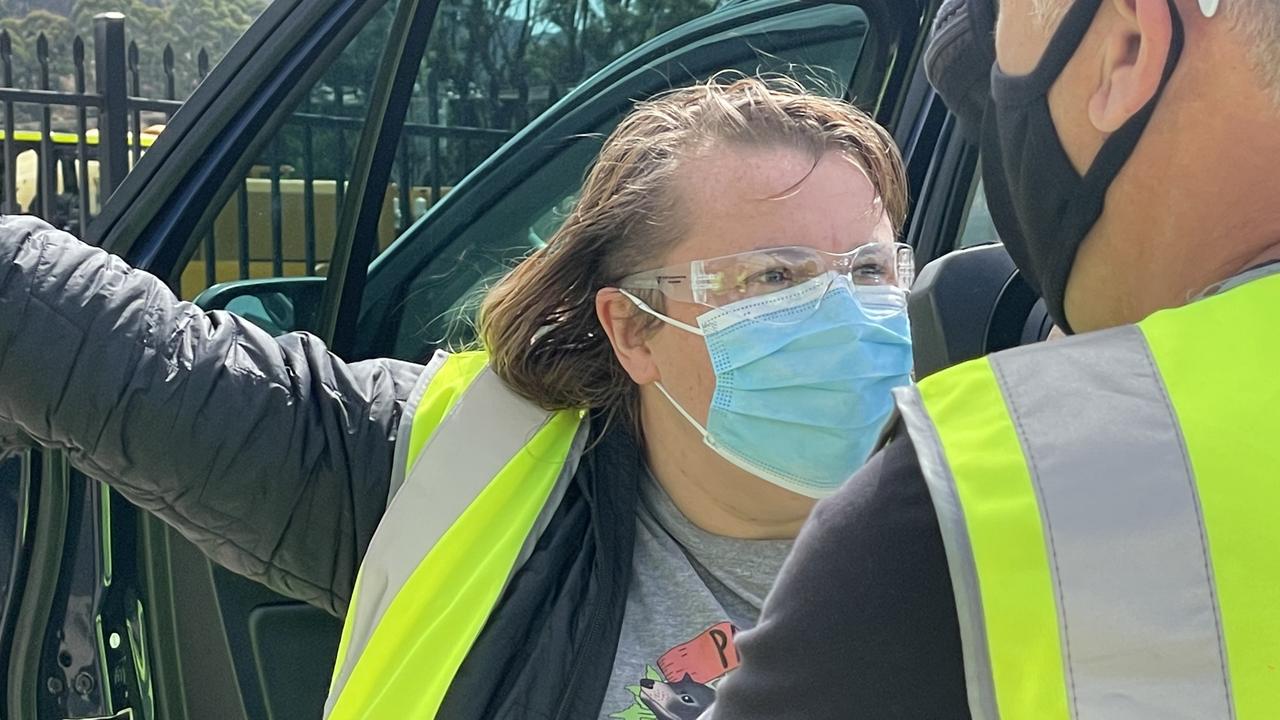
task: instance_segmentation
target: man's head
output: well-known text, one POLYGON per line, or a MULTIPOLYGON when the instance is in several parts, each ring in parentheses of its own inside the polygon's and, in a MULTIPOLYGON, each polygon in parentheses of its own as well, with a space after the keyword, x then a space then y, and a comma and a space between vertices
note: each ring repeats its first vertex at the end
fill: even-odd
MULTIPOLYGON (((1280 2, 1265 0, 1102 0, 1079 44, 1048 92, 1047 105, 1058 141, 1077 174, 1087 174, 1105 144, 1155 101, 1148 125, 1106 191, 1104 209, 1080 245, 1065 286, 1065 314, 1074 330, 1083 331, 1138 321, 1155 310, 1180 305, 1206 287, 1280 253, 1280 190, 1274 181, 1274 168, 1280 161, 1280 2), (1180 25, 1183 45, 1172 74, 1168 74, 1170 55, 1177 52, 1180 25)), ((1079 0, 1000 0, 995 45, 998 68, 1006 76, 1022 76, 1035 71, 1079 0)), ((1044 147, 1033 147, 1014 163, 1032 163, 1044 147)))

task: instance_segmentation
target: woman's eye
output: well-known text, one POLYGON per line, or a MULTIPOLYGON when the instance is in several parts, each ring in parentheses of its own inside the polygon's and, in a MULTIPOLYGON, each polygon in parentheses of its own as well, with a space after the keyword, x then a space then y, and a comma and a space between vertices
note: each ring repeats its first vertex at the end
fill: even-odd
POLYGON ((794 281, 794 273, 788 268, 782 267, 778 267, 761 271, 753 274, 747 278, 747 283, 750 284, 776 285, 789 284, 794 281))
POLYGON ((882 264, 869 262, 861 264, 853 269, 853 274, 855 279, 882 280, 888 276, 888 272, 882 264))

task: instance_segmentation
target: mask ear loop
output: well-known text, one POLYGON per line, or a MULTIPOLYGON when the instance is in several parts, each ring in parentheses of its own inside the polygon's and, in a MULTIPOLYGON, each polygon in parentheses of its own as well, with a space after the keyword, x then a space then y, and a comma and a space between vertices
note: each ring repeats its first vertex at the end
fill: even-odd
MULTIPOLYGON (((617 289, 621 294, 633 302, 640 310, 649 314, 663 322, 699 336, 706 336, 701 329, 666 316, 656 311, 643 301, 631 293, 623 289, 617 289)), ((653 383, 663 395, 671 404, 700 434, 704 438, 708 436, 707 429, 682 407, 667 390, 659 380, 653 383)))
POLYGON ((707 430, 680 405, 666 389, 660 381, 656 381, 653 383, 672 405, 701 435, 705 439, 708 434, 707 430))
POLYGON ((699 336, 705 336, 704 331, 699 328, 664 315, 658 312, 652 308, 646 303, 631 293, 624 289, 619 288, 618 292, 633 302, 638 309, 656 318, 665 323, 699 336))

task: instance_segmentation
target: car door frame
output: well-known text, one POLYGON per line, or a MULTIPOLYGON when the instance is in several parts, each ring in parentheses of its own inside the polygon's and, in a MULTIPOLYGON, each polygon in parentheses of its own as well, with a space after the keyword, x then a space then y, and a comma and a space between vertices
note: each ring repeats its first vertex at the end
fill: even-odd
MULTIPOLYGON (((87 233, 87 240, 126 257, 134 266, 164 276, 189 256, 194 244, 171 241, 205 220, 213 205, 203 187, 252 163, 255 142, 265 142, 328 64, 389 0, 277 0, 266 9, 180 110, 162 136, 113 195, 87 233), (194 203, 205 208, 193 224, 189 210, 194 203)), ((16 718, 48 715, 37 708, 47 701, 40 664, 55 631, 61 638, 67 627, 50 628, 54 590, 65 585, 69 533, 107 533, 97 547, 108 569, 115 552, 130 558, 136 548, 145 561, 169 556, 164 527, 119 498, 106 496, 87 513, 67 502, 81 484, 90 492, 100 486, 70 469, 60 452, 36 451, 23 479, 35 496, 22 594, 12 613, 17 631, 2 652, 8 669, 7 713, 16 718)), ((374 86, 343 216, 348 241, 335 249, 348 258, 370 252, 373 233, 357 232, 368 219, 369 194, 381 198, 407 107, 408 90, 422 55, 440 0, 401 0, 374 86)), ((155 698, 142 717, 158 709, 164 718, 187 716, 181 672, 173 647, 164 643, 163 622, 172 615, 172 584, 147 572, 136 582, 157 598, 156 612, 147 614, 149 632, 143 632, 140 611, 125 638, 113 633, 111 649, 97 639, 103 661, 96 674, 101 707, 109 712, 125 703, 124 694, 155 698), (151 680, 131 693, 107 678, 108 658, 130 639, 139 645, 134 661, 139 681, 151 680)), ((337 284, 360 286, 364 267, 353 283, 345 272, 337 284)), ((102 595, 111 592, 109 571, 102 583, 102 595)), ((341 305, 341 287, 330 302, 335 309, 341 305)), ((95 627, 95 616, 77 624, 95 627)), ((90 604, 101 610, 97 590, 90 604)), ((68 681, 62 692, 74 692, 68 681)))
MULTIPOLYGON (((638 68, 676 47, 676 38, 669 38, 669 45, 641 46, 598 72, 527 126, 473 170, 405 234, 432 232, 432 249, 401 248, 394 244, 371 264, 365 298, 356 324, 361 330, 352 359, 370 358, 385 352, 378 338, 385 337, 400 295, 419 268, 450 246, 453 240, 484 211, 560 149, 554 138, 571 137, 585 127, 594 127, 614 113, 614 107, 596 99, 611 96, 638 68), (591 110, 596 114, 583 118, 583 112, 591 110), (550 136, 551 142, 538 142, 550 136)), ((749 3, 724 9, 724 15, 709 14, 686 25, 688 35, 710 33, 818 5, 855 5, 864 11, 872 28, 860 53, 872 63, 859 62, 847 92, 880 123, 897 132, 910 132, 918 126, 913 117, 933 94, 917 65, 923 54, 923 39, 941 0, 793 0, 752 8, 749 3), (912 115, 911 123, 902 123, 901 118, 912 115)), ((910 147, 906 153, 908 167, 914 167, 910 147)), ((913 189, 923 184, 923 171, 913 189)))

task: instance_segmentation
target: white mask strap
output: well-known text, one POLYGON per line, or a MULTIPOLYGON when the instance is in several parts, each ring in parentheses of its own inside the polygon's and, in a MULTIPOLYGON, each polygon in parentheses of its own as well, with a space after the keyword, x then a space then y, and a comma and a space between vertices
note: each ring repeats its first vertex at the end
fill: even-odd
POLYGON ((618 291, 634 303, 638 309, 655 317, 663 322, 699 336, 703 336, 706 334, 699 328, 663 315, 652 308, 646 303, 626 290, 620 288, 618 291))
POLYGON ((698 430, 704 438, 708 435, 706 429, 681 406, 664 387, 661 382, 656 381, 653 383, 683 417, 698 430))
POLYGON ((1220 4, 1220 0, 1199 0, 1199 4, 1202 14, 1207 18, 1211 18, 1216 15, 1220 4))

